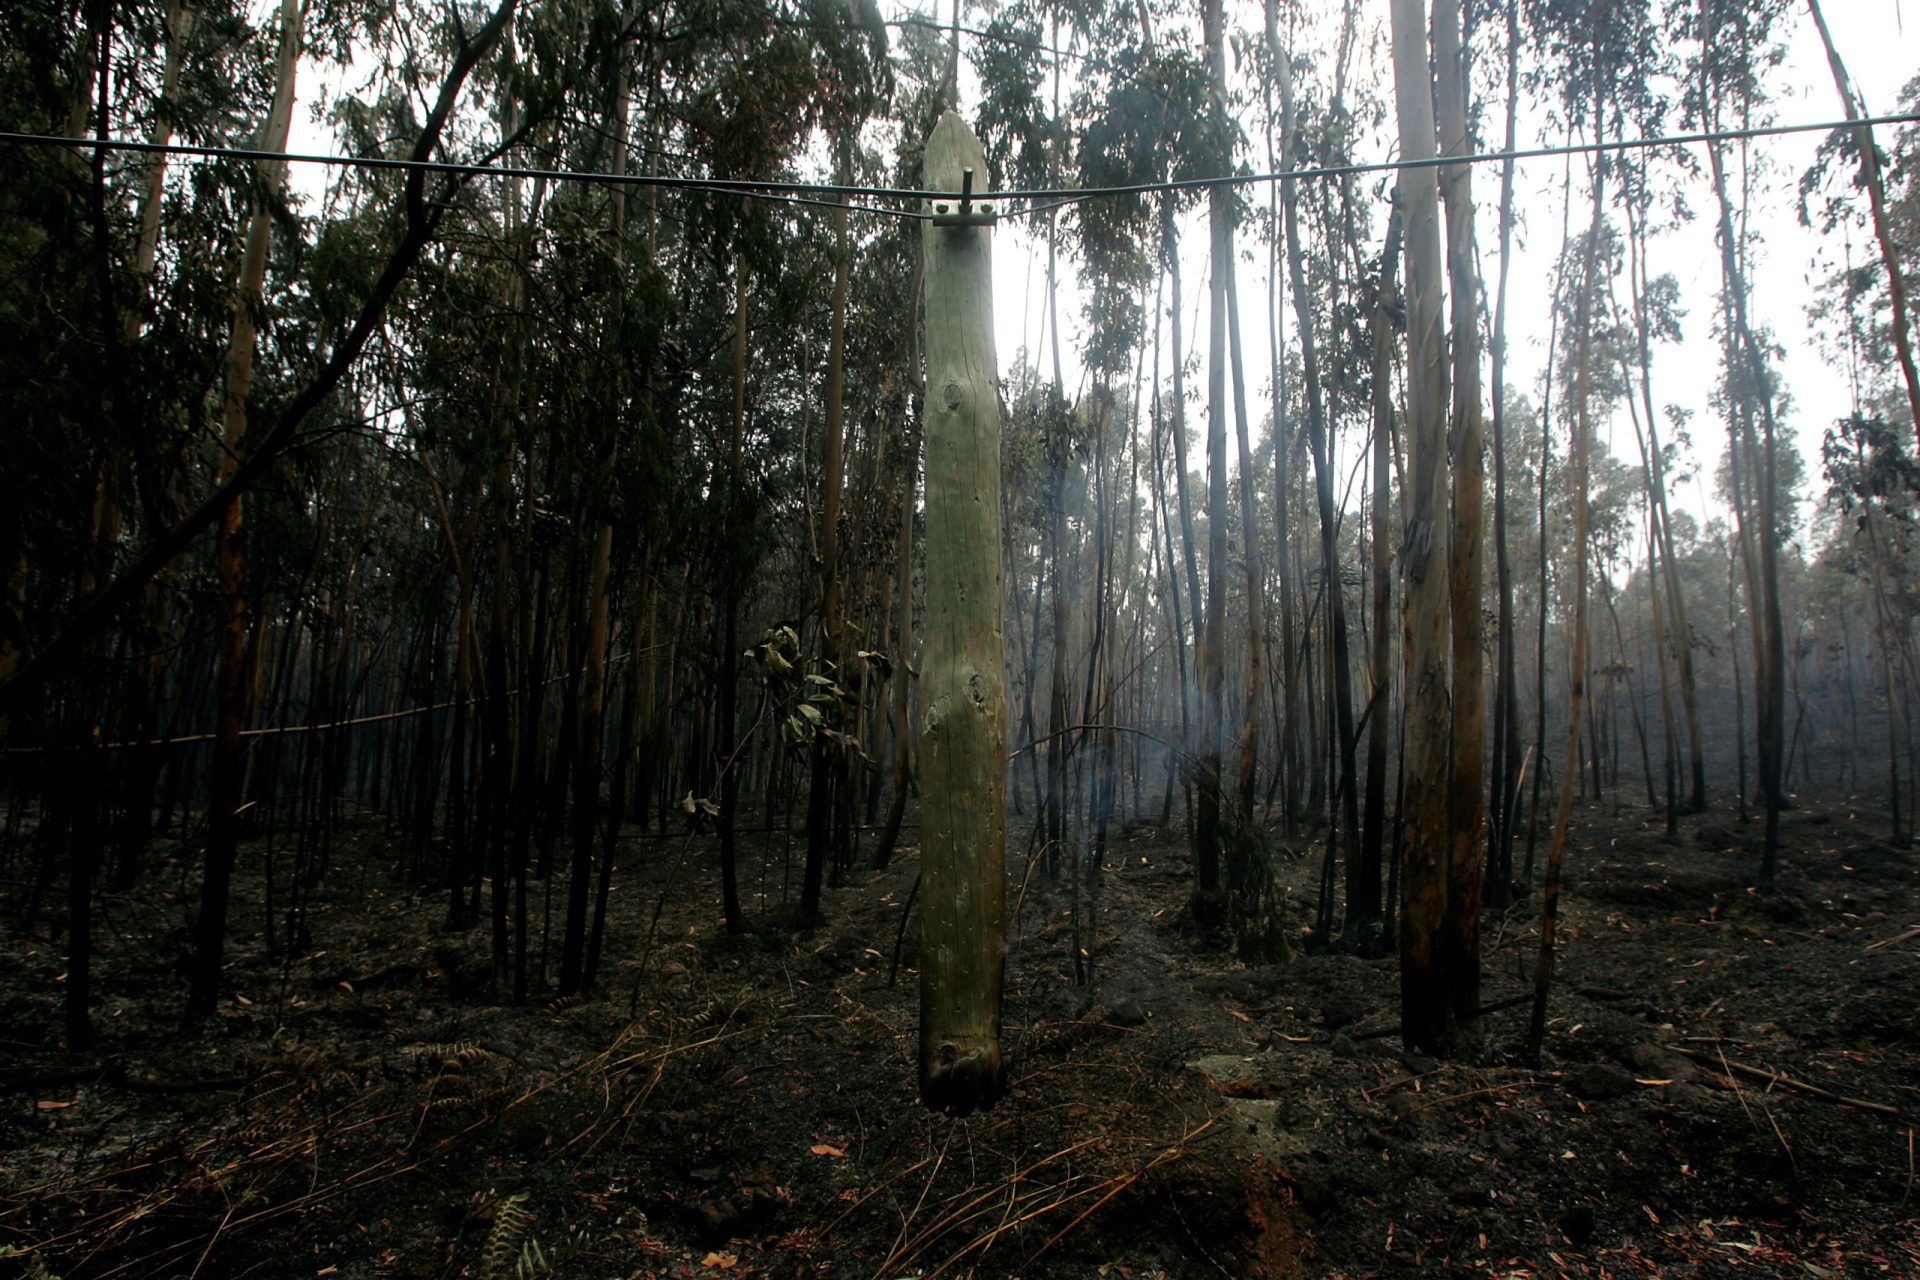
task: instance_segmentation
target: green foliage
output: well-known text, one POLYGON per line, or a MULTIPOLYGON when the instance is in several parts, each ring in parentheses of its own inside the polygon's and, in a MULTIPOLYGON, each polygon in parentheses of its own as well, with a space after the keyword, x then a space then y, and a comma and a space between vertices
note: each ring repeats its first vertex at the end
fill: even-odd
POLYGON ((480 1256, 479 1280, 534 1280, 555 1274, 562 1263, 586 1247, 589 1238, 577 1232, 550 1253, 531 1231, 538 1217, 526 1207, 530 1197, 523 1192, 492 1200, 488 1206, 492 1219, 480 1256))
POLYGON ((891 669, 891 661, 881 652, 860 649, 849 663, 837 664, 820 660, 815 671, 802 655, 798 633, 793 626, 784 624, 767 630, 759 643, 746 653, 763 688, 763 695, 778 728, 779 739, 797 754, 806 755, 817 741, 825 742, 852 760, 868 761, 859 738, 851 731, 859 705, 857 692, 840 682, 841 672, 853 673, 855 681, 872 671, 884 678, 891 669))

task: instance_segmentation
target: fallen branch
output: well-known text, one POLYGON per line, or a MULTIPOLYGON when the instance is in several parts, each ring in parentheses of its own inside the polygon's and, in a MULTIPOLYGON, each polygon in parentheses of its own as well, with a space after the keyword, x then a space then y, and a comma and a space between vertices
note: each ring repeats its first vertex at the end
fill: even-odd
POLYGON ((1710 1066, 1724 1065, 1729 1072, 1789 1089, 1834 1103, 1897 1118, 1903 1114, 1898 1108, 1888 1104, 1842 1095, 1813 1084, 1790 1077, 1773 1069, 1758 1067, 1726 1059, 1723 1055, 1710 1055, 1678 1045, 1667 1045, 1667 1050, 1710 1066))

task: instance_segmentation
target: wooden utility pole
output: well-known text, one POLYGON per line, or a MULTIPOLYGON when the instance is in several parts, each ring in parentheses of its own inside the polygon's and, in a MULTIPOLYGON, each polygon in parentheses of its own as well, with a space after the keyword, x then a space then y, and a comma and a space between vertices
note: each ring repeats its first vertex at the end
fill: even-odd
MULTIPOLYGON (((1000 427, 992 314, 989 218, 963 198, 935 202, 923 232, 927 369, 925 466, 926 576, 920 728, 923 880, 919 1081, 923 1101, 931 1108, 963 1114, 993 1101, 1001 1090, 1000 1012, 1004 964, 1004 831, 1007 760, 1001 571, 1000 427)), ((931 191, 984 191, 988 169, 980 141, 957 114, 947 111, 926 142, 923 183, 931 191)))

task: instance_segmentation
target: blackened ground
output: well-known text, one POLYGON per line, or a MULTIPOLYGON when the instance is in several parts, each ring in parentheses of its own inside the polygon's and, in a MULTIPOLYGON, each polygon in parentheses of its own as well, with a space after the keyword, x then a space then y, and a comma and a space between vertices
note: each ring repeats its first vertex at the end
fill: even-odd
MULTIPOLYGON (((1881 810, 1809 796, 1790 815, 1779 889, 1753 894, 1759 831, 1719 812, 1688 819, 1676 844, 1647 810, 1578 813, 1547 1048, 1539 1066, 1523 1063, 1524 1005, 1485 1015, 1461 1061, 1437 1063, 1399 1049, 1394 961, 1325 952, 1253 969, 1198 938, 1185 921, 1190 875, 1180 832, 1141 826, 1116 837, 1099 877, 1088 981, 1075 984, 1070 887, 1017 863, 1006 1014, 1010 1093, 993 1111, 954 1121, 917 1107, 911 1058, 916 1010, 911 929, 897 982, 888 973, 916 858, 830 891, 827 925, 805 936, 785 928, 781 894, 798 840, 748 850, 755 933, 722 935, 712 848, 705 837, 632 838, 623 847, 604 991, 589 1001, 492 1004, 485 930, 446 933, 440 896, 404 883, 377 821, 368 821, 313 902, 311 948, 286 965, 266 953, 261 882, 242 882, 231 993, 209 1026, 179 1031, 185 984, 169 967, 181 944, 191 867, 155 877, 173 890, 105 899, 97 1053, 74 1059, 58 1050, 61 945, 11 922, 0 979, 0 1272, 68 1277, 515 1276, 1023 1277, 1920 1275, 1920 1201, 1913 1134, 1920 1096, 1914 1020, 1920 915, 1914 852, 1887 847, 1881 810)), ((1530 988, 1538 897, 1486 919, 1485 1002, 1493 1006, 1530 988)), ((1272 837, 1294 930, 1308 921, 1319 853, 1272 837)), ((533 885, 535 952, 546 886, 533 885)))

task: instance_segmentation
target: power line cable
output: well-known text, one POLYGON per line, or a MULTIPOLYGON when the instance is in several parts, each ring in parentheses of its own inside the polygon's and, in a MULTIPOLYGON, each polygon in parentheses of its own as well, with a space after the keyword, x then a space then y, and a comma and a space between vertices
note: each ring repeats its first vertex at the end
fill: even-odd
MULTIPOLYGON (((580 181, 717 194, 835 208, 849 200, 949 201, 955 192, 865 185, 614 173, 599 171, 307 153, 116 138, 80 138, 0 130, 0 144, 78 148, 395 171, 422 171, 465 176, 580 181)), ((1003 211, 1009 216, 1025 216, 1088 200, 1195 191, 1265 183, 1310 180, 1437 167, 1644 150, 1878 126, 1920 123, 1920 111, 1854 119, 1699 131, 1642 138, 1579 142, 1454 156, 1374 161, 1086 188, 1044 188, 972 192, 972 201, 986 206, 1026 201, 1033 207, 1003 211)), ((848 207, 878 215, 923 220, 931 216, 923 211, 862 204, 848 207)))
POLYGON ((975 196, 976 200, 1059 199, 1074 202, 1086 199, 1171 192, 1209 190, 1233 185, 1293 181, 1385 172, 1611 152, 1623 152, 1817 132, 1828 132, 1881 125, 1920 123, 1920 111, 1856 119, 1701 131, 1644 138, 1593 141, 1452 156, 1327 165, 1243 175, 1228 175, 1104 187, 993 192, 975 196))
MULTIPOLYGON (((932 199, 945 193, 850 185, 633 174, 554 168, 277 151, 253 148, 115 138, 80 138, 0 130, 0 144, 95 149, 204 159, 307 164, 384 171, 441 173, 466 177, 499 177, 555 181, 577 181, 734 195, 790 203, 840 208, 841 202, 814 197, 932 199)), ((931 216, 921 211, 851 204, 853 210, 922 220, 931 216)))

